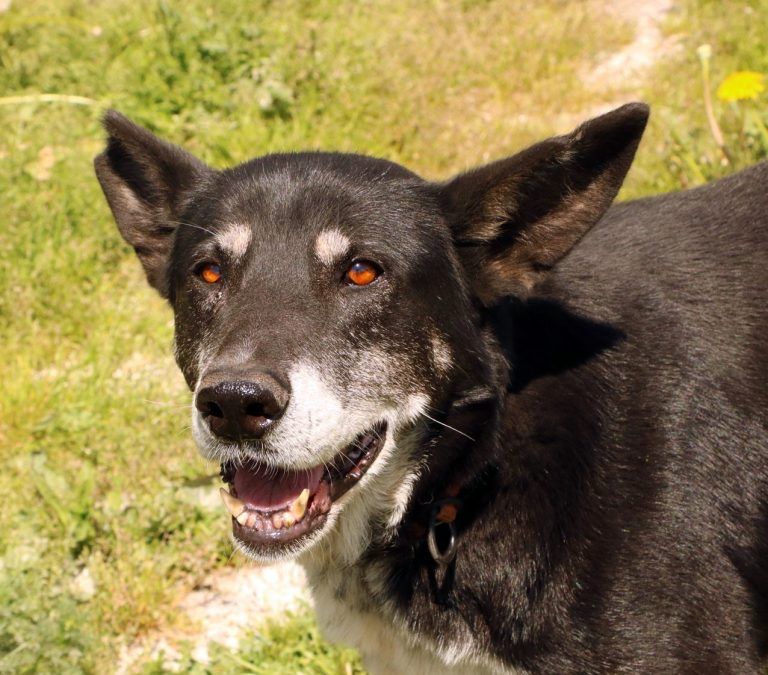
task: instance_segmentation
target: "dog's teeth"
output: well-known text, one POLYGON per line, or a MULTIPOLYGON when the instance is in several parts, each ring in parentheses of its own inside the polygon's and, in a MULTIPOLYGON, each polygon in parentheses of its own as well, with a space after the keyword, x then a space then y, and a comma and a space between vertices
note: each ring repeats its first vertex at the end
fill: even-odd
MULTIPOLYGON (((250 514, 246 508, 244 502, 231 495, 228 491, 223 488, 220 488, 220 494, 223 502, 230 513, 241 526, 245 526, 248 522, 250 518, 255 521, 255 514, 250 514)), ((253 525, 249 525, 251 528, 253 525)))
POLYGON ((241 525, 245 525, 249 528, 254 529, 259 520, 258 515, 254 512, 247 512, 247 511, 243 514, 245 517, 242 522, 238 519, 241 525))
POLYGON ((220 490, 220 495, 224 504, 233 517, 239 521, 239 517, 245 512, 245 503, 230 494, 227 490, 222 487, 220 490))
POLYGON ((295 522, 301 520, 305 513, 310 494, 309 488, 305 488, 298 497, 291 505, 289 510, 291 515, 295 518, 295 522))
POLYGON ((296 517, 291 512, 286 511, 273 514, 271 520, 272 524, 275 529, 291 528, 297 521, 296 517))

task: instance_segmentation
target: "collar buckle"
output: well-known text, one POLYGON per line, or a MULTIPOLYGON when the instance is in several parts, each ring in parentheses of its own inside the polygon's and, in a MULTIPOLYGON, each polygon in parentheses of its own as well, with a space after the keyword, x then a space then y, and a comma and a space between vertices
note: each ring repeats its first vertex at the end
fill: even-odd
POLYGON ((434 502, 432 507, 427 538, 427 543, 429 552, 434 561, 443 569, 447 568, 455 559, 457 550, 455 521, 461 501, 453 496, 434 502))

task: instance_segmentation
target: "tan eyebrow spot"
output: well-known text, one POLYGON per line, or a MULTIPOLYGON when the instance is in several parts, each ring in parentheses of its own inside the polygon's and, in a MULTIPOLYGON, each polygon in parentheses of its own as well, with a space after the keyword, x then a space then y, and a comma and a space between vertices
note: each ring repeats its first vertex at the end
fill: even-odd
POLYGON ((319 261, 326 265, 330 265, 347 254, 350 246, 350 241, 344 234, 337 229, 329 229, 321 232, 318 236, 315 243, 315 254, 319 261))
POLYGON ((216 241, 220 248, 231 255, 236 259, 241 258, 246 252, 251 240, 252 232, 249 226, 242 224, 233 224, 216 234, 216 241))
POLYGON ((439 334, 435 333, 431 336, 432 358, 436 370, 443 375, 450 371, 453 364, 453 358, 451 350, 449 346, 439 334))

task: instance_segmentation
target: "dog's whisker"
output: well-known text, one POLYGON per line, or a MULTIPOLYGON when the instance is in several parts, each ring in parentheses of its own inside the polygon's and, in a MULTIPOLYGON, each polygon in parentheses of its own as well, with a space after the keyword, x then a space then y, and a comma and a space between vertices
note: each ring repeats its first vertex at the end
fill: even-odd
POLYGON ((185 226, 201 230, 214 236, 216 235, 216 232, 202 226, 194 224, 181 221, 169 220, 168 223, 174 225, 185 226))
POLYGON ((433 422, 457 433, 460 435, 465 437, 471 441, 475 442, 477 440, 464 432, 434 418, 430 416, 426 413, 422 411, 421 414, 422 415, 433 422))
POLYGON ((162 407, 172 409, 188 409, 190 404, 186 403, 179 403, 167 402, 155 401, 147 399, 144 399, 143 402, 149 404, 159 407, 162 407))
POLYGON ((232 562, 232 561, 237 553, 240 552, 238 544, 236 540, 233 543, 233 545, 232 550, 226 562, 227 565, 232 562))

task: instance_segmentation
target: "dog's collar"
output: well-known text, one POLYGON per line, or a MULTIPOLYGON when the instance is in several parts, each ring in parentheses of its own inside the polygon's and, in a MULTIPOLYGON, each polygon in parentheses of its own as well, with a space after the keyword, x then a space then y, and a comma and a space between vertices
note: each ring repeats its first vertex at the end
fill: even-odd
POLYGON ((455 576, 455 566, 458 547, 456 520, 464 504, 462 498, 463 487, 459 482, 450 484, 442 493, 441 497, 430 502, 417 511, 414 517, 405 529, 405 539, 414 558, 422 557, 425 547, 431 561, 426 568, 433 601, 439 606, 449 606, 451 602, 451 593, 455 576))
MULTIPOLYGON (((425 566, 435 603, 442 605, 449 605, 456 569, 456 563, 461 533, 469 527, 493 493, 498 471, 494 461, 494 435, 490 433, 487 422, 478 423, 479 418, 486 420, 495 418, 494 410, 488 411, 488 405, 496 407, 497 399, 488 396, 485 388, 482 396, 461 398, 458 412, 453 405, 450 413, 464 416, 463 424, 457 421, 450 428, 475 427, 480 433, 474 439, 461 433, 471 442, 471 451, 480 462, 480 467, 468 470, 466 459, 468 451, 467 442, 462 438, 449 441, 453 446, 447 454, 451 459, 436 468, 436 475, 445 476, 448 480, 442 483, 434 480, 415 496, 412 507, 402 526, 400 542, 409 548, 411 556, 425 566), (458 447, 455 440, 463 441, 458 447)), ((430 424, 432 437, 439 438, 442 434, 442 429, 430 424)), ((449 426, 440 420, 440 427, 449 426)), ((445 457, 446 453, 442 452, 435 455, 445 457)))
POLYGON ((455 523, 459 510, 463 504, 459 496, 461 492, 461 485, 457 483, 452 483, 445 492, 446 496, 434 502, 431 507, 426 538, 428 551, 436 564, 444 569, 454 561, 457 550, 455 523), (445 543, 441 545, 439 529, 446 529, 445 543))
POLYGON ((451 605, 452 592, 456 573, 456 562, 459 546, 458 536, 472 510, 471 506, 477 500, 479 483, 484 482, 480 476, 476 475, 467 482, 450 482, 447 488, 433 494, 439 495, 421 507, 416 513, 406 530, 406 538, 414 556, 426 562, 426 573, 433 600, 438 605, 446 607, 451 605))

